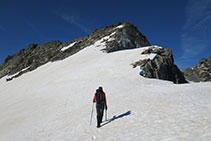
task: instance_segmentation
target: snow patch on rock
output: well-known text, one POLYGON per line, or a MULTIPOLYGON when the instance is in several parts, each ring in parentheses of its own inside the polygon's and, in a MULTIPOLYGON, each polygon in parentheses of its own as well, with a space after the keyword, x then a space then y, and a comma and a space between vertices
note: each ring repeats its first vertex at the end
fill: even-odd
POLYGON ((124 25, 120 25, 115 28, 118 28, 119 29, 124 27, 124 25))
POLYGON ((106 36, 99 40, 94 43, 93 45, 97 47, 105 48, 106 46, 106 41, 111 41, 115 39, 111 37, 115 34, 117 33, 115 32, 111 33, 110 35, 106 36))
POLYGON ((11 79, 16 76, 30 68, 31 67, 26 67, 28 68, 25 68, 18 72, 12 75, 8 75, 4 78, 6 78, 6 80, 11 79))
POLYGON ((78 42, 72 42, 74 43, 70 43, 69 45, 62 48, 61 51, 64 51, 70 48, 76 44, 78 42))

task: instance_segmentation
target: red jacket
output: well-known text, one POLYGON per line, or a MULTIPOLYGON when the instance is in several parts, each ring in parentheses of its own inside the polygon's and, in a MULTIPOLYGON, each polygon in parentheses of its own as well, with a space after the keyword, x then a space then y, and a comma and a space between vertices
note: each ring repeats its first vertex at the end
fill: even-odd
MULTIPOLYGON (((104 99, 104 105, 107 106, 106 97, 105 93, 103 91, 105 101, 104 99)), ((93 100, 93 104, 96 100, 95 101, 96 94, 95 92, 93 100)))

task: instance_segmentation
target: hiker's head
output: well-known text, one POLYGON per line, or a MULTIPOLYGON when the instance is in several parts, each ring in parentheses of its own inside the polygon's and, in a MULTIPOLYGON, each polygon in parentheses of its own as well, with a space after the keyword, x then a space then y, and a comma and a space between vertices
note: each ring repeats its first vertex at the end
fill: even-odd
POLYGON ((103 88, 100 86, 98 89, 101 91, 103 91, 103 88))

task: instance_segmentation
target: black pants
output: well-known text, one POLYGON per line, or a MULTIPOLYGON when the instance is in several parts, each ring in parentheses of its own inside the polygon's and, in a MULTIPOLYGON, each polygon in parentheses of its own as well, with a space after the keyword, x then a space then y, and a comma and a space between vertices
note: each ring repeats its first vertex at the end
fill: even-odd
POLYGON ((97 126, 100 126, 100 123, 102 123, 102 121, 104 110, 104 104, 96 104, 97 116, 97 126))

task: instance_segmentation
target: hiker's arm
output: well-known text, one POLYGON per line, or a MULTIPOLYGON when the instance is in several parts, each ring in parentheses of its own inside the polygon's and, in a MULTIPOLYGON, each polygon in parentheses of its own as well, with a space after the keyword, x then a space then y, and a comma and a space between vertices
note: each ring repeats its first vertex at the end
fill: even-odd
POLYGON ((95 101, 96 93, 95 95, 94 93, 93 104, 95 101))

